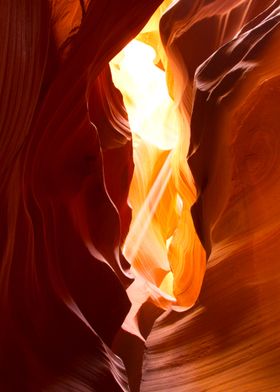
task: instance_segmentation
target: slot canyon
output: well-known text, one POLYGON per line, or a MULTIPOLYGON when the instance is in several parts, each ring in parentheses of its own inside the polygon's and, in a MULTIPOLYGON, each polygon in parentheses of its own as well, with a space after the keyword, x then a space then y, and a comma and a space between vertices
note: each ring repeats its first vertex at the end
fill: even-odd
POLYGON ((0 392, 280 392, 280 262, 280 161, 280 0, 0 0, 0 332, 0 392))

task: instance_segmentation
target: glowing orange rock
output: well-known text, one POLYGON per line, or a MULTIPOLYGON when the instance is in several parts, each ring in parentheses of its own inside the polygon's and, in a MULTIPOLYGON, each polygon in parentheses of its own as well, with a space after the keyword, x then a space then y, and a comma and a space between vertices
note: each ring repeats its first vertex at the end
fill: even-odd
MULTIPOLYGON (((190 212, 190 208, 195 199, 195 190, 191 176, 188 170, 185 158, 188 147, 188 139, 182 143, 183 135, 179 140, 179 134, 185 132, 185 126, 169 93, 166 84, 166 76, 162 68, 166 62, 159 38, 159 21, 161 14, 160 8, 139 36, 124 49, 111 63, 114 83, 122 92, 127 110, 133 136, 135 170, 130 189, 129 200, 132 210, 132 221, 129 232, 124 244, 124 252, 132 267, 132 271, 137 281, 127 290, 132 303, 141 303, 139 291, 142 291, 142 302, 149 298, 160 307, 184 310, 194 305, 200 291, 205 268, 205 255, 194 228, 190 212), (161 63, 160 68, 154 63, 161 63)), ((124 326, 128 331, 134 329, 126 322, 124 326)), ((137 309, 132 309, 133 316, 137 309)), ((162 6, 168 6, 169 1, 162 6)))
MULTIPOLYGON (((279 150, 280 142, 278 106, 280 97, 280 58, 278 49, 280 41, 279 14, 279 2, 275 1, 270 8, 242 28, 240 32, 212 55, 197 69, 194 80, 194 98, 191 121, 191 143, 188 161, 198 189, 198 198, 193 208, 193 215, 197 230, 207 251, 208 263, 201 294, 197 305, 184 315, 166 314, 157 322, 147 342, 149 348, 144 364, 142 391, 162 391, 167 384, 170 391, 277 391, 280 387, 279 369, 280 319, 279 260, 280 246, 279 204, 280 186, 279 182, 280 160, 279 150)), ((250 6, 259 2, 246 2, 250 6)))

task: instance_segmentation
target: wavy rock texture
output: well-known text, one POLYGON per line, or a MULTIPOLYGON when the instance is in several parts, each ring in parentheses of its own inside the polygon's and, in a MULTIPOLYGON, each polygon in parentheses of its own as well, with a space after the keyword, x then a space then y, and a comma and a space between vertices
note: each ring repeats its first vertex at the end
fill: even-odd
MULTIPOLYGON (((277 263, 280 254, 279 163, 280 134, 278 117, 280 96, 280 2, 271 0, 180 0, 176 2, 156 0, 70 0, 13 0, 0 2, 0 256, 0 392, 77 391, 152 391, 201 392, 248 391, 280 391, 280 275, 277 263), (156 49, 156 65, 166 71, 168 90, 181 115, 177 144, 173 149, 147 146, 141 142, 133 160, 130 128, 122 96, 112 82, 109 62, 143 27, 156 9, 156 14, 143 31, 139 39, 156 49), (146 198, 159 175, 165 189, 158 203, 159 187, 149 200, 148 209, 159 203, 152 220, 151 230, 135 260, 156 293, 152 300, 164 308, 189 307, 197 300, 204 272, 205 258, 198 237, 206 250, 208 263, 202 291, 194 307, 183 313, 162 310, 143 300, 140 283, 138 317, 140 333, 147 340, 141 379, 141 369, 144 341, 120 329, 131 307, 126 290, 132 281, 130 267, 121 250, 129 231, 132 213, 127 201, 131 182, 135 182, 142 192, 134 195, 134 214, 146 198), (158 256, 150 241, 155 232, 159 233, 154 243, 160 243, 165 265, 157 270, 158 256), (161 20, 160 29, 163 46, 159 44, 158 20, 169 5, 161 20), (142 262, 142 253, 152 263, 153 269, 142 262), (177 193, 184 202, 178 209, 177 193)), ((136 229, 131 244, 138 239, 136 229)))
POLYGON ((252 0, 230 0, 194 1, 180 0, 163 15, 160 22, 161 37, 168 58, 168 62, 166 67, 167 71, 170 90, 174 98, 189 117, 191 113, 193 101, 193 80, 197 67, 225 43, 232 39, 240 30, 244 25, 266 9, 271 5, 275 3, 274 0, 266 0, 262 1, 252 0))
POLYGON ((166 390, 173 391, 276 391, 280 389, 280 327, 279 312, 280 308, 279 271, 278 261, 280 249, 279 201, 279 146, 280 142, 278 108, 280 96, 280 60, 278 48, 280 41, 280 13, 279 2, 237 1, 189 2, 181 1, 163 17, 161 25, 165 42, 172 42, 180 58, 176 64, 180 69, 181 78, 185 77, 185 89, 173 91, 182 106, 182 111, 191 114, 191 138, 188 162, 195 180, 199 196, 192 210, 195 225, 208 256, 208 264, 200 297, 195 307, 183 315, 167 312, 158 319, 148 339, 143 370, 141 391, 162 391, 166 390), (201 43, 197 52, 194 46, 194 41, 201 43), (207 59, 213 49, 217 50, 207 59), (184 39, 180 42, 182 30, 184 39), (223 30, 213 29, 213 25, 223 30), (203 64, 199 66, 201 60, 206 60, 203 64), (194 86, 190 83, 194 76, 194 86))
POLYGON ((1 54, 0 77, 1 94, 0 145, 0 213, 1 219, 0 238, 0 311, 1 315, 0 338, 0 390, 4 392, 25 391, 128 391, 128 386, 123 363, 109 348, 130 307, 125 288, 131 281, 126 270, 128 265, 119 248, 128 229, 131 213, 126 200, 133 168, 130 132, 121 96, 112 83, 108 63, 119 50, 140 31, 161 0, 137 1, 57 1, 17 0, 0 2, 0 42, 1 54), (114 165, 121 159, 121 165, 114 165))

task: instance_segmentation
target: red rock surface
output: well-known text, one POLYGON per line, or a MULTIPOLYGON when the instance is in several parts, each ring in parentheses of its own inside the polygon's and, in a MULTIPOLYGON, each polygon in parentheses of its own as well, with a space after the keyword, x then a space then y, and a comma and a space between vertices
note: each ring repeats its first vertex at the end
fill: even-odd
POLYGON ((121 97, 112 84, 107 62, 140 31, 161 0, 137 1, 49 1, 25 0, 0 2, 0 47, 1 55, 0 78, 1 93, 0 146, 0 205, 1 227, 0 252, 1 256, 0 273, 0 390, 4 392, 25 392, 78 390, 127 391, 128 387, 123 363, 109 348, 116 333, 129 309, 130 305, 124 288, 131 282, 126 272, 127 264, 120 250, 120 245, 128 228, 130 211, 126 200, 132 170, 131 137, 121 97), (119 167, 113 167, 117 159, 123 160, 119 167))
MULTIPOLYGON (((148 339, 143 371, 141 391, 165 391, 186 391, 258 391, 278 391, 280 387, 280 319, 279 261, 280 247, 279 202, 280 198, 279 173, 280 168, 279 155, 280 140, 279 136, 280 60, 278 48, 280 40, 279 13, 279 2, 273 2, 273 5, 256 18, 250 21, 241 15, 242 25, 237 23, 239 31, 231 27, 234 36, 227 35, 223 45, 200 66, 192 71, 187 53, 180 49, 180 54, 185 53, 184 68, 188 70, 188 84, 194 73, 194 86, 189 85, 189 94, 193 94, 190 107, 187 100, 181 104, 191 112, 191 141, 188 160, 198 191, 198 198, 192 210, 194 222, 208 256, 208 263, 202 290, 196 306, 182 316, 174 313, 164 314, 156 323, 148 339)), ((219 11, 211 18, 206 18, 194 25, 196 32, 195 38, 203 37, 200 42, 200 56, 209 55, 210 38, 207 29, 213 33, 212 22, 219 21, 219 11)), ((180 48, 195 45, 187 29, 180 48)), ((239 2, 229 3, 244 4, 259 12, 260 2, 239 2)), ((221 8, 228 2, 205 2, 198 2, 206 7, 219 3, 221 8)), ((172 9, 166 18, 172 26, 172 9)), ((195 9, 193 19, 197 19, 200 6, 195 9)), ((180 1, 177 6, 183 10, 186 2, 180 1)), ((223 18, 230 18, 232 13, 223 13, 223 18)), ((194 47, 188 54, 197 53, 194 47)), ((180 44, 175 40, 175 46, 180 44)), ((265 9, 265 2, 261 2, 265 9)))
MULTIPOLYGON (((147 301, 137 313, 140 331, 146 342, 119 329, 132 306, 125 290, 132 281, 130 267, 121 250, 128 233, 132 214, 127 200, 134 170, 131 132, 122 96, 112 82, 109 61, 132 39, 139 33, 162 1, 158 0, 70 0, 13 0, 0 2, 0 315, 0 392, 72 391, 211 392, 275 392, 280 390, 280 276, 278 263, 280 252, 280 154, 279 110, 280 94, 280 2, 276 0, 178 0, 161 17, 160 30, 163 46, 158 45, 159 33, 153 20, 139 38, 156 49, 156 66, 165 70, 170 96, 178 107, 183 125, 178 135, 177 151, 179 158, 169 171, 170 181, 153 219, 159 229, 164 250, 172 232, 173 237, 164 269, 150 271, 149 258, 157 266, 158 258, 153 249, 144 248, 147 264, 141 265, 160 296, 152 301, 166 309, 173 300, 175 306, 194 307, 184 312, 164 311, 147 301), (172 211, 171 205, 177 205, 176 192, 185 197, 181 215, 172 211), (174 297, 162 303, 161 285, 167 286, 174 297), (207 257, 207 268, 201 292, 197 301, 205 266, 204 255, 196 234, 204 246, 207 257), (173 274, 174 281, 163 282, 166 272, 173 274), (184 221, 188 222, 191 231, 183 230, 184 221), (144 344, 146 348, 141 372, 144 344)), ((147 194, 171 153, 152 147, 157 153, 153 156, 147 194)), ((171 2, 166 0, 157 12, 157 19, 171 2)), ((139 184, 142 175, 138 164, 139 184)), ((142 159, 134 153, 134 161, 142 159)))

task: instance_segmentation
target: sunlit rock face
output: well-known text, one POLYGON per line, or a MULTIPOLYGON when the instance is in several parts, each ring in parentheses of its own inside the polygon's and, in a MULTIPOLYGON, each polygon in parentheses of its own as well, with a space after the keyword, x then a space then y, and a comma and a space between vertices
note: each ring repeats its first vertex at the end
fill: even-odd
POLYGON ((174 309, 181 312, 193 306, 199 294, 205 270, 205 252, 196 233, 191 215, 191 207, 195 200, 196 193, 192 177, 187 164, 186 159, 189 143, 189 134, 185 130, 186 125, 168 88, 164 71, 168 61, 160 40, 159 29, 160 18, 171 2, 166 0, 153 16, 137 38, 128 44, 110 63, 114 83, 122 92, 127 110, 133 138, 133 157, 135 166, 129 194, 129 202, 132 208, 132 221, 123 248, 135 280, 127 291, 133 306, 123 326, 126 330, 137 334, 137 323, 134 316, 137 315, 137 309, 147 300, 164 309, 174 309))
MULTIPOLYGON (((280 89, 279 66, 280 19, 279 2, 198 2, 200 7, 193 5, 193 15, 184 17, 188 2, 181 1, 174 8, 174 12, 181 9, 180 19, 188 26, 192 20, 202 20, 195 24, 196 37, 203 37, 200 42, 200 57, 207 60, 199 66, 199 61, 191 67, 196 50, 192 48, 189 59, 182 49, 193 45, 186 28, 185 39, 179 44, 174 35, 181 63, 181 79, 185 75, 183 71, 187 70, 186 89, 189 84, 188 99, 182 99, 182 107, 191 114, 191 141, 188 156, 188 162, 196 183, 198 197, 192 209, 195 226, 208 255, 208 264, 200 297, 195 307, 183 316, 174 313, 164 314, 156 323, 147 341, 148 348, 143 367, 142 391, 163 391, 167 384, 170 391, 277 391, 280 387, 280 360, 279 354, 280 334, 279 321, 280 299, 279 282, 280 278, 278 262, 280 249, 279 236, 279 167, 279 119, 278 110, 280 89), (253 10, 253 14, 239 12, 239 20, 224 26, 223 31, 228 31, 225 39, 218 35, 223 46, 219 48, 216 43, 211 44, 212 23, 230 19, 232 12, 218 11, 228 4, 253 10), (214 14, 210 19, 206 11, 212 7, 214 14), (259 11, 264 11, 254 19, 248 19, 247 15, 256 16, 259 11), (209 46, 217 50, 213 54, 209 53, 209 46), (193 76, 194 84, 189 83, 193 76)), ((162 22, 163 32, 165 19, 175 30, 176 24, 172 25, 172 9, 162 22)))

